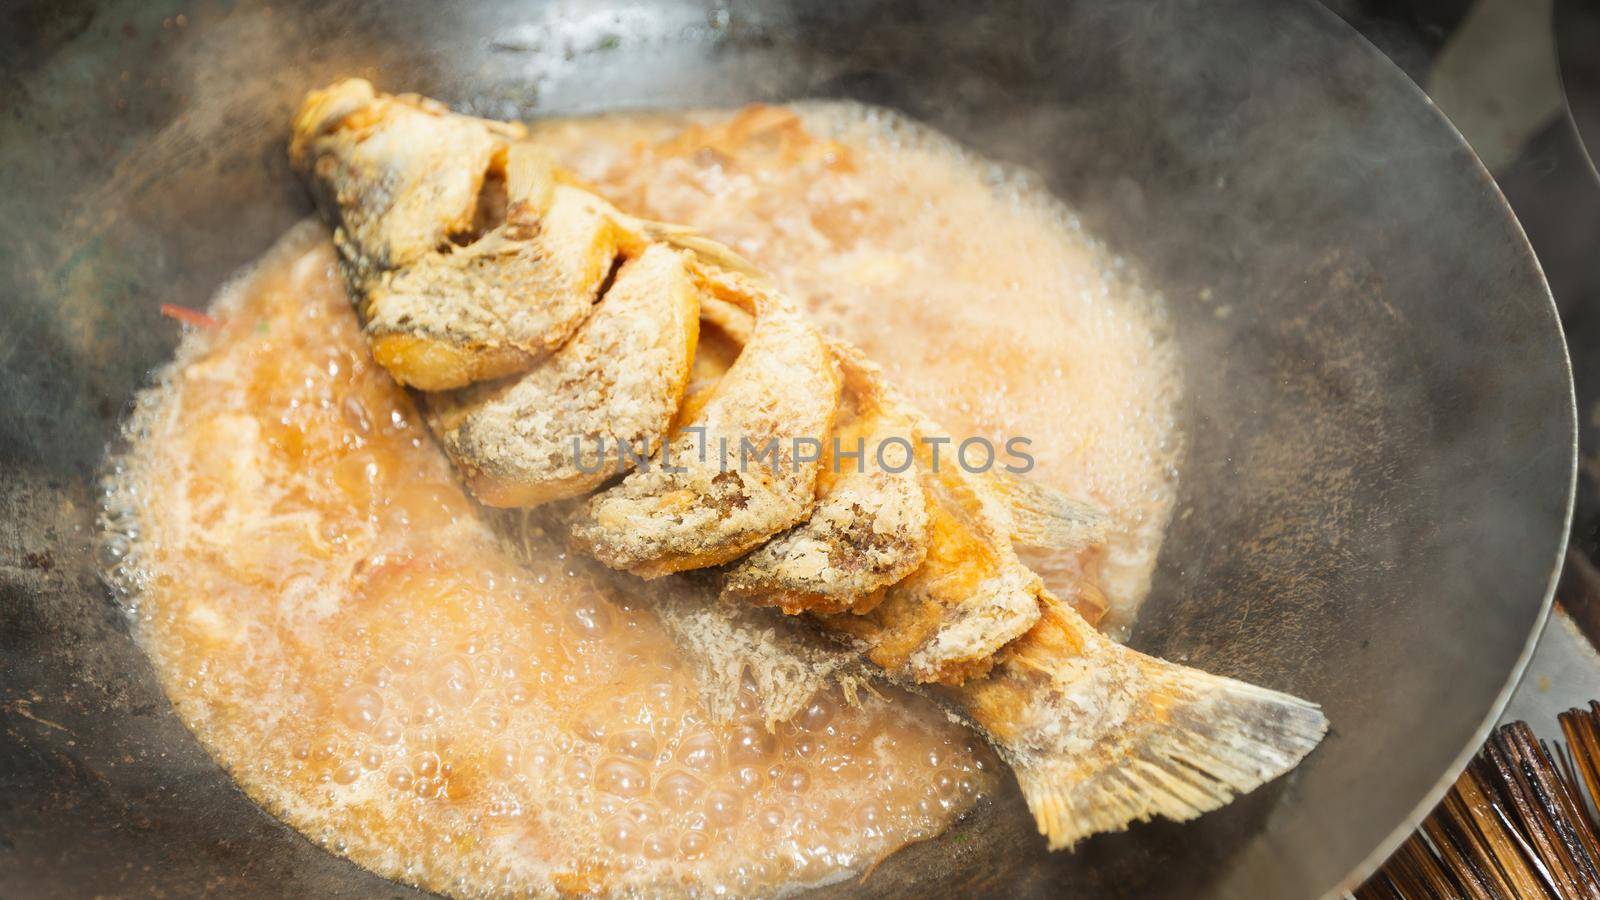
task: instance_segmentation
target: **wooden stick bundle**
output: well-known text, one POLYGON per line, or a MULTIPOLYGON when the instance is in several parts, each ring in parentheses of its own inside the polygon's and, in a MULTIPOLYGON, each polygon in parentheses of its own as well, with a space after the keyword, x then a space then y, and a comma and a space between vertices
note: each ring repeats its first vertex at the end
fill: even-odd
POLYGON ((1495 731, 1434 812, 1377 873, 1353 893, 1360 900, 1390 900, 1420 898, 1545 898, 1600 897, 1600 701, 1592 701, 1587 709, 1572 709, 1558 717, 1566 743, 1549 744, 1536 738, 1525 722, 1511 723, 1495 731))

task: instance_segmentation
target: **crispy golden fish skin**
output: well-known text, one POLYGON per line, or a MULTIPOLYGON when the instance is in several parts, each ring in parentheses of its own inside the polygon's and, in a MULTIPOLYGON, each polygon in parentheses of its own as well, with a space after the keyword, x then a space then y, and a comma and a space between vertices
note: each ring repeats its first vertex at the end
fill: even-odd
POLYGON ((685 253, 657 244, 622 266, 613 285, 570 341, 542 364, 511 382, 431 395, 425 400, 430 424, 477 499, 494 507, 528 507, 591 492, 622 471, 631 459, 647 459, 657 452, 683 397, 698 336, 699 290, 691 279, 685 253))
MULTIPOLYGON (((816 508, 805 523, 757 549, 730 569, 723 595, 794 612, 813 611, 827 628, 849 637, 871 660, 902 682, 955 684, 989 669, 994 653, 1037 621, 1040 579, 1019 562, 1010 542, 1015 519, 990 477, 969 474, 949 462, 935 459, 926 438, 942 437, 942 431, 892 389, 879 368, 846 342, 830 341, 844 377, 847 394, 871 410, 860 447, 849 423, 838 437, 841 451, 862 450, 861 470, 825 471, 816 508), (890 480, 882 465, 905 468, 890 480)), ((735 335, 742 329, 736 317, 724 328, 735 335)), ((730 315, 712 304, 706 311, 715 318, 730 315)))
POLYGON ((363 277, 406 266, 430 254, 472 226, 483 181, 493 156, 512 138, 523 135, 521 127, 453 114, 437 102, 412 95, 382 96, 364 79, 348 79, 309 94, 295 117, 290 152, 292 166, 307 181, 324 214, 334 226, 341 254, 363 277))
POLYGON ((825 616, 826 626, 852 637, 868 658, 900 680, 916 683, 956 684, 987 671, 1002 646, 1026 632, 1038 620, 1038 596, 1044 587, 1037 576, 1020 563, 1010 542, 1008 510, 976 479, 948 465, 936 465, 921 451, 917 460, 929 501, 928 549, 923 563, 903 579, 886 589, 882 601, 863 614, 825 616))
POLYGON ((515 142, 522 129, 451 113, 431 101, 377 94, 367 82, 351 79, 308 96, 297 119, 290 157, 334 225, 346 276, 357 296, 375 359, 404 384, 427 391, 448 390, 525 371, 566 341, 589 313, 626 237, 613 218, 614 209, 587 191, 560 183, 549 161, 535 149, 515 142), (488 187, 504 184, 504 199, 488 187))
MULTIPOLYGON (((940 429, 893 390, 878 367, 847 342, 829 341, 843 374, 846 394, 870 413, 856 421, 873 434, 857 433, 849 422, 834 437, 842 450, 861 449, 860 471, 840 470, 830 457, 820 478, 818 505, 804 523, 751 552, 729 570, 722 596, 822 616, 825 626, 852 638, 871 660, 903 682, 956 684, 988 669, 997 650, 1027 630, 1037 619, 1040 579, 1018 560, 1010 540, 1019 529, 1010 498, 1027 511, 1028 533, 1093 537, 1098 522, 1081 506, 1043 487, 1010 484, 1003 492, 998 476, 969 474, 944 459, 942 466, 922 439, 944 436, 940 429), (1076 516, 1072 523, 1051 523, 1064 510, 1076 516), (885 471, 881 463, 907 466, 897 474, 885 471), (902 449, 912 457, 888 459, 902 449)), ((736 338, 749 334, 748 316, 711 301, 703 312, 736 338)))
POLYGON ((880 459, 874 449, 899 440, 909 455, 913 423, 885 404, 876 371, 866 369, 858 354, 836 350, 845 384, 846 421, 838 427, 825 451, 816 505, 807 521, 765 543, 728 569, 721 596, 779 608, 791 615, 807 611, 819 613, 867 612, 882 600, 885 590, 916 570, 927 556, 929 535, 928 501, 911 458, 880 459))
POLYGON ((582 190, 556 185, 546 210, 513 201, 505 223, 466 248, 425 257, 413 266, 377 278, 367 291, 367 330, 376 359, 404 384, 428 391, 446 390, 527 370, 563 344, 590 313, 618 253, 619 233, 600 202, 582 190))
POLYGON ((631 473, 621 483, 592 497, 572 526, 573 544, 610 566, 648 578, 727 563, 805 518, 814 504, 821 452, 811 455, 798 439, 820 450, 833 425, 840 391, 840 375, 826 341, 783 296, 764 284, 726 271, 701 269, 704 289, 716 299, 752 308, 757 318, 749 341, 690 424, 667 444, 667 452, 631 473))
MULTIPOLYGON (((885 472, 870 449, 855 471, 838 465, 831 457, 832 441, 819 484, 819 503, 808 521, 759 548, 729 569, 722 596, 781 608, 787 613, 867 612, 876 607, 889 587, 918 569, 926 558, 929 536, 927 496, 917 464, 896 473, 885 472)), ((998 471, 976 480, 1007 506, 1012 539, 1021 545, 1060 548, 1091 546, 1104 540, 1105 514, 1046 486, 998 471)), ((879 446, 892 439, 914 444, 919 421, 924 432, 936 430, 889 387, 880 369, 847 342, 831 340, 844 377, 846 405, 855 411, 833 435, 842 449, 879 446)), ((703 306, 702 315, 733 342, 747 340, 752 324, 748 312, 713 299, 703 306)), ((1003 635, 1020 633, 1028 617, 1025 593, 1011 595, 1020 617, 999 617, 1003 635)), ((701 245, 696 249, 715 262, 731 254, 724 248, 701 245)))

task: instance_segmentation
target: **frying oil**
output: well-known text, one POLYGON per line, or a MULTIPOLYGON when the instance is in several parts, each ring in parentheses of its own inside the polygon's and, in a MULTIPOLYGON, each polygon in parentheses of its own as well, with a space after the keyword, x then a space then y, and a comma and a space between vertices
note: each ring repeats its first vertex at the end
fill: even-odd
MULTIPOLYGON (((108 487, 109 548, 138 634, 180 716, 251 796, 311 838, 381 874, 457 896, 558 892, 764 894, 845 878, 902 845, 941 832, 1001 777, 989 751, 919 698, 887 691, 854 707, 827 693, 774 733, 764 729, 751 695, 733 723, 708 722, 689 669, 649 611, 649 590, 621 591, 551 542, 523 562, 508 553, 462 490, 408 397, 370 360, 322 228, 303 224, 219 297, 211 311, 221 327, 194 331, 139 405, 108 487)), ((1101 581, 1114 627, 1132 620, 1170 508, 1177 444, 1171 419, 1176 386, 1157 304, 1122 281, 1107 254, 1028 188, 896 119, 858 107, 805 107, 801 127, 780 111, 544 123, 535 135, 625 210, 700 226, 771 270, 829 329, 855 341, 954 436, 1030 437, 1037 476, 1103 504, 1116 521, 1105 553, 1034 558, 1049 579, 1101 581)))

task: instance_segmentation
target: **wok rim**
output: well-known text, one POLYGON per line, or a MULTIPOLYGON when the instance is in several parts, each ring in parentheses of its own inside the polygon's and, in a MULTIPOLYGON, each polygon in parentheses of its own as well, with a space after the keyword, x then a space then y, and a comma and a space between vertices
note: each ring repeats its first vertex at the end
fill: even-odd
POLYGON ((1570 350, 1558 308, 1544 270, 1523 226, 1499 185, 1466 138, 1426 91, 1363 34, 1326 6, 1308 2, 1330 21, 1330 28, 1341 29, 1374 60, 1376 67, 1389 70, 1429 111, 1467 153, 1471 164, 1463 172, 1486 183, 1492 194, 1492 201, 1510 223, 1517 250, 1530 262, 1560 346, 1560 361, 1565 378, 1569 438, 1565 447, 1567 454, 1567 484, 1560 539, 1555 547, 1554 560, 1529 634, 1501 689, 1490 704, 1484 718, 1472 732, 1468 745, 1462 749, 1407 815, 1376 846, 1336 884, 1323 894, 1324 899, 1347 896, 1374 874, 1436 808, 1493 731, 1521 681, 1547 627, 1569 544, 1575 507, 1579 453, 1577 406, 1570 350))

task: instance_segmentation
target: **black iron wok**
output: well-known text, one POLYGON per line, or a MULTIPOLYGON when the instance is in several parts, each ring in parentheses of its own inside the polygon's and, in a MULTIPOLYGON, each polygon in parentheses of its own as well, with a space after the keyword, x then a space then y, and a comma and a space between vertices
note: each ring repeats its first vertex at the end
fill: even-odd
POLYGON ((992 156, 1034 168, 1170 302, 1186 358, 1191 456, 1153 593, 1133 641, 1141 649, 1304 695, 1324 704, 1334 731, 1295 774, 1192 824, 1157 823, 1090 840, 1073 853, 1046 854, 1014 792, 986 804, 954 835, 905 849, 848 894, 1304 897, 1348 886, 1376 864, 1438 796, 1502 705, 1543 622, 1567 526, 1575 459, 1572 389, 1560 328, 1538 266, 1496 187, 1450 125, 1397 69, 1319 6, 1273 0, 784 2, 483 3, 262 1, 173 3, 73 0, 13 7, 0 37, 0 776, 0 896, 232 894, 286 896, 408 893, 322 851, 248 802, 175 718, 96 571, 96 474, 133 392, 174 347, 177 328, 157 315, 158 302, 202 305, 220 282, 311 209, 284 159, 288 117, 305 90, 349 74, 498 117, 824 96, 897 106, 992 156))

